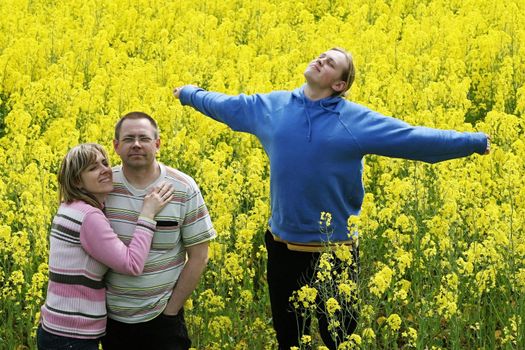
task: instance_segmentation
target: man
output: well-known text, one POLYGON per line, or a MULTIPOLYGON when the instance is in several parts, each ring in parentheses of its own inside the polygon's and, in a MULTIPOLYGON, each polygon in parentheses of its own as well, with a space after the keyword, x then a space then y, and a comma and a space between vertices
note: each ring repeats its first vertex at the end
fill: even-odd
MULTIPOLYGON (((279 91, 263 94, 231 96, 205 91, 192 85, 174 89, 174 95, 184 105, 189 105, 202 113, 228 125, 234 130, 251 133, 257 137, 268 155, 270 163, 271 215, 265 238, 268 254, 267 274, 273 321, 280 349, 288 349, 292 346, 297 346, 303 330, 307 335, 309 321, 305 320, 307 327, 300 331, 294 325, 302 325, 304 320, 293 312, 289 299, 293 291, 312 278, 312 264, 316 262, 323 244, 338 242, 352 244, 352 238, 347 231, 347 218, 359 214, 364 196, 362 159, 366 153, 425 161, 431 163, 478 153, 483 154, 489 151, 488 137, 482 133, 465 133, 410 126, 404 122, 378 113, 341 98, 353 83, 355 71, 351 55, 341 48, 333 48, 323 53, 309 64, 304 73, 306 84, 293 91, 279 91), (320 229, 319 220, 321 213, 331 213, 330 235, 320 229)), ((321 337, 327 346, 334 350, 344 335, 353 333, 357 323, 355 317, 341 322, 345 329, 335 340, 328 330, 326 315, 321 302, 318 314, 321 337)), ((357 259, 357 246, 354 246, 354 254, 357 259)))
POLYGON ((203 199, 195 182, 190 176, 157 161, 155 156, 160 146, 158 127, 154 119, 142 112, 130 112, 120 119, 115 128, 114 148, 123 163, 113 169, 114 189, 106 200, 105 212, 113 228, 124 242, 129 242, 145 194, 159 182, 166 181, 174 186, 174 199, 156 216, 157 226, 143 274, 137 277, 128 277, 111 270, 106 276, 108 316, 107 334, 102 341, 104 350, 121 349, 188 349, 191 344, 184 320, 183 305, 197 285, 208 260, 208 242, 216 235, 203 199))

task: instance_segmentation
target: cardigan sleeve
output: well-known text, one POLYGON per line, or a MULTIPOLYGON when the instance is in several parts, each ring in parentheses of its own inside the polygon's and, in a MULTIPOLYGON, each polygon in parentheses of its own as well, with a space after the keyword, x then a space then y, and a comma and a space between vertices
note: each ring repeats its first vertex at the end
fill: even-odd
POLYGON ((120 273, 131 275, 138 275, 142 273, 149 251, 156 225, 155 221, 142 217, 138 219, 132 240, 127 247, 121 240, 111 227, 109 221, 101 211, 97 211, 86 214, 80 230, 80 239, 82 247, 95 259, 112 269, 120 273))

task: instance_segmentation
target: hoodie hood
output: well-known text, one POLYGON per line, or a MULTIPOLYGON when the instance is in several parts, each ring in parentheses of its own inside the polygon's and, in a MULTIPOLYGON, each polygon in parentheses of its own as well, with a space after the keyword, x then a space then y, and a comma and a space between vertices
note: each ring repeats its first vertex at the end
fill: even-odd
POLYGON ((336 112, 337 105, 344 100, 341 96, 330 96, 322 99, 316 100, 311 100, 305 95, 304 90, 307 84, 303 84, 301 87, 297 88, 292 91, 292 96, 302 101, 304 105, 314 106, 319 105, 323 108, 329 111, 336 112))
POLYGON ((308 127, 307 135, 306 135, 308 142, 311 142, 312 132, 311 109, 319 107, 329 112, 339 115, 339 110, 337 107, 340 102, 344 101, 342 97, 338 96, 330 96, 322 99, 316 100, 311 100, 305 95, 304 91, 306 84, 303 84, 302 86, 292 91, 292 97, 304 108, 306 121, 307 121, 308 127))

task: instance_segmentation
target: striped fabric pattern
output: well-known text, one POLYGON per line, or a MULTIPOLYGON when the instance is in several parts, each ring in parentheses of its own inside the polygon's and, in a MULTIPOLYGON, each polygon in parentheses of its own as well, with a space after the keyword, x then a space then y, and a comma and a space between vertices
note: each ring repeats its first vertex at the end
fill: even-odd
POLYGON ((131 323, 145 322, 154 318, 164 310, 186 260, 186 247, 209 241, 216 236, 209 214, 197 184, 191 177, 177 170, 159 163, 161 172, 160 178, 145 189, 137 189, 128 183, 122 172, 121 165, 113 169, 114 190, 107 198, 105 212, 112 226, 124 243, 131 239, 132 224, 139 213, 145 193, 163 181, 167 181, 174 185, 175 195, 171 202, 155 217, 157 224, 150 252, 142 275, 133 277, 123 275, 110 269, 106 275, 108 316, 120 322, 131 323))
MULTIPOLYGON (((87 253, 86 249, 93 249, 83 245, 82 241, 102 242, 108 251, 114 250, 109 241, 103 239, 110 235, 114 235, 108 221, 104 216, 101 210, 79 201, 68 204, 61 204, 53 220, 50 235, 49 270, 49 280, 46 300, 41 309, 41 323, 43 328, 49 332, 58 335, 75 338, 92 339, 98 338, 104 335, 107 317, 105 298, 106 289, 103 277, 108 267, 95 259, 87 253), (83 239, 84 235, 91 235, 88 239, 83 239), (107 229, 100 231, 100 227, 107 229)), ((136 238, 144 240, 135 253, 143 260, 147 253, 155 226, 155 222, 142 218, 137 224, 136 238)), ((117 266, 123 265, 119 258, 114 256, 107 256, 104 260, 117 266)), ((116 241, 120 247, 121 242, 116 241)))

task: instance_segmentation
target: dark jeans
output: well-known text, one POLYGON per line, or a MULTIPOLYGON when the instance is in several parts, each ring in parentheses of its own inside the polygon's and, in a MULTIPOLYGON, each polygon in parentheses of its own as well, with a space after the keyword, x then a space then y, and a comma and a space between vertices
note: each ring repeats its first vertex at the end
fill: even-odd
POLYGON ((68 337, 57 335, 50 333, 43 329, 41 325, 39 325, 37 331, 37 348, 40 350, 63 350, 67 349, 76 350, 98 350, 99 339, 80 339, 68 337))
MULTIPOLYGON (((299 346, 299 340, 304 333, 310 335, 310 319, 304 319, 299 313, 295 311, 290 301, 293 292, 299 289, 313 279, 316 265, 321 253, 302 252, 289 250, 284 243, 275 241, 272 234, 267 230, 265 237, 265 241, 268 254, 267 275, 273 323, 279 345, 280 350, 288 349, 292 346, 299 346)), ((328 330, 328 322, 323 302, 318 298, 317 302, 316 315, 319 325, 319 330, 323 341, 329 349, 336 349, 336 345, 328 330)), ((339 337, 352 334, 357 325, 357 313, 352 309, 344 313, 344 319, 340 320, 344 332, 339 332, 339 337)), ((354 258, 358 266, 358 252, 357 247, 354 252, 354 258)))
POLYGON ((168 316, 161 314, 152 320, 143 323, 129 324, 113 320, 108 318, 108 322, 106 330, 106 335, 102 339, 103 350, 120 350, 122 349, 131 350, 135 349, 140 350, 146 349, 167 350, 186 350, 190 348, 191 344, 188 334, 184 318, 184 311, 182 308, 176 316, 168 316))

